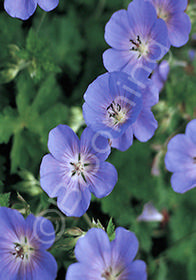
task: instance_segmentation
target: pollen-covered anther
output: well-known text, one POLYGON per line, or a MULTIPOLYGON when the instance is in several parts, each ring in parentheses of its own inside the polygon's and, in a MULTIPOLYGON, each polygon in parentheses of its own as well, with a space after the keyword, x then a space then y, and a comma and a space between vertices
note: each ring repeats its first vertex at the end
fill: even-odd
POLYGON ((114 276, 112 272, 112 268, 110 266, 108 270, 107 270, 103 273, 102 273, 101 277, 105 278, 107 280, 114 280, 119 279, 115 277, 117 276, 114 276))
POLYGON ((126 113, 127 113, 124 107, 123 109, 120 104, 115 102, 116 101, 112 101, 112 102, 107 108, 107 110, 109 118, 112 118, 115 122, 115 124, 122 123, 124 123, 127 119, 126 113))
POLYGON ((31 253, 34 249, 27 243, 27 240, 24 244, 14 243, 15 246, 13 251, 12 254, 16 259, 19 258, 22 260, 26 259, 27 260, 28 260, 31 253))
POLYGON ((72 176, 74 176, 76 173, 79 177, 84 171, 84 164, 80 161, 76 162, 78 163, 74 163, 70 162, 70 163, 73 167, 72 171, 70 172, 72 172, 72 176))
POLYGON ((145 55, 144 56, 148 54, 149 50, 148 44, 147 44, 141 40, 139 35, 137 35, 136 40, 130 39, 130 41, 132 44, 132 46, 130 50, 132 51, 136 51, 139 52, 139 58, 141 55, 145 55))

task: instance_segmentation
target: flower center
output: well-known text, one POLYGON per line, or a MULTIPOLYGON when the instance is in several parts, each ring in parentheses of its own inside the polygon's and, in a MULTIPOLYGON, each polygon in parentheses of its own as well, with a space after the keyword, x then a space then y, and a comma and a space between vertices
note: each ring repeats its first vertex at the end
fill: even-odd
POLYGON ((22 260, 28 260, 30 255, 34 249, 34 248, 29 245, 31 244, 28 244, 26 236, 25 239, 24 243, 20 244, 21 243, 14 243, 15 247, 14 246, 14 251, 10 253, 17 258, 15 259, 20 258, 22 260))
POLYGON ((196 157, 193 157, 193 163, 196 164, 196 157))
POLYGON ((124 123, 125 122, 127 118, 126 113, 127 113, 125 109, 123 109, 119 103, 115 103, 115 101, 111 101, 113 102, 107 107, 107 111, 110 119, 113 119, 115 125, 120 123, 124 123))
POLYGON ((164 21, 168 21, 167 20, 169 17, 169 15, 167 11, 162 7, 156 7, 157 17, 163 19, 164 21))
POLYGON ((118 280, 119 278, 118 277, 121 273, 121 272, 116 274, 116 273, 113 272, 112 267, 110 267, 100 276, 106 279, 107 280, 118 280))
POLYGON ((148 45, 141 41, 140 37, 138 34, 136 40, 130 39, 130 41, 132 44, 132 46, 130 50, 132 51, 136 51, 139 52, 138 58, 142 56, 142 55, 145 56, 148 54, 149 50, 148 45))
POLYGON ((80 154, 78 156, 78 161, 76 162, 70 162, 70 166, 71 164, 73 168, 71 171, 72 175, 71 173, 71 176, 77 175, 78 176, 80 176, 80 174, 86 183, 86 179, 84 175, 85 167, 89 166, 90 164, 91 163, 86 163, 82 162, 80 154))

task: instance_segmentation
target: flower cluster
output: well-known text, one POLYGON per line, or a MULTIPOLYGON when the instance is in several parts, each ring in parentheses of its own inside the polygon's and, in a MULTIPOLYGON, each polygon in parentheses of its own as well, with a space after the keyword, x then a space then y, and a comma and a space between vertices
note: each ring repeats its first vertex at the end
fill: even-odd
MULTIPOLYGON (((66 125, 61 124, 51 130, 49 134, 48 145, 49 153, 43 157, 40 168, 40 183, 43 190, 52 198, 57 197, 57 205, 62 212, 68 216, 80 217, 86 212, 90 204, 91 192, 98 198, 102 198, 110 194, 117 182, 117 172, 114 166, 106 161, 111 151, 111 147, 124 151, 132 145, 134 137, 143 142, 148 141, 154 134, 158 124, 151 110, 154 105, 159 102, 159 94, 167 78, 169 71, 169 63, 165 61, 159 62, 169 50, 171 45, 177 47, 184 45, 188 40, 191 27, 191 22, 185 11, 188 0, 134 0, 128 6, 128 10, 120 10, 114 13, 106 25, 105 30, 105 39, 110 47, 103 54, 103 64, 108 72, 97 77, 88 87, 84 95, 83 114, 87 126, 82 133, 80 140, 74 131, 66 125)), ((42 217, 37 218, 30 214, 25 221, 20 213, 15 210, 0 207, 0 268, 1 272, 0 279, 6 279, 8 274, 10 279, 55 279, 57 271, 57 266, 53 256, 45 251, 53 244, 55 237, 54 230, 51 223, 42 217), (39 228, 44 223, 45 235, 39 228)), ((76 244, 75 253, 78 263, 73 264, 69 267, 66 280, 88 280, 92 279, 121 280, 147 280, 146 264, 139 260, 134 261, 138 248, 138 241, 133 233, 119 227, 115 233, 115 238, 111 243, 105 231, 97 228, 90 229, 85 236, 81 237, 76 244)), ((177 135, 169 142, 165 162, 166 168, 173 173, 171 183, 174 190, 182 193, 196 186, 196 120, 192 120, 187 126, 185 135, 177 135)), ((10 16, 26 20, 33 14, 38 4, 44 11, 50 11, 58 5, 59 0, 4 0, 4 8, 10 16)), ((163 216, 149 203, 138 220, 162 220, 163 216)))

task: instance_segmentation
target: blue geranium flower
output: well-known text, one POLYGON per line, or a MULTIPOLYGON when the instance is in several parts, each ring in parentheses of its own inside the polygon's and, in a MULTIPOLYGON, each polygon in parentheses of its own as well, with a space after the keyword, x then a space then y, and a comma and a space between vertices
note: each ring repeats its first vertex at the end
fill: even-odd
POLYGON ((110 145, 122 151, 124 151, 132 145, 133 137, 133 133, 140 141, 144 142, 150 139, 157 127, 157 122, 154 118, 153 114, 151 111, 151 107, 157 103, 159 96, 157 88, 154 85, 151 80, 147 80, 145 88, 142 88, 133 83, 131 77, 125 73, 121 72, 111 72, 100 76, 89 86, 84 96, 85 102, 83 106, 83 114, 87 125, 104 136, 110 139, 110 145))
POLYGON ((91 279, 97 280, 101 279, 110 280, 125 280, 123 279, 132 280, 147 280, 146 265, 143 261, 139 260, 134 260, 137 253, 139 244, 135 234, 121 227, 118 227, 115 232, 115 238, 111 243, 105 231, 101 229, 93 228, 88 231, 84 237, 79 238, 76 245, 75 250, 75 255, 78 261, 78 263, 73 264, 69 266, 66 277, 66 280, 93 280, 91 279))
POLYGON ((172 187, 175 191, 179 193, 183 193, 195 187, 196 185, 196 119, 189 122, 186 128, 185 134, 179 134, 175 136, 169 141, 168 145, 168 149, 165 158, 165 164, 167 169, 171 172, 173 172, 171 179, 171 183, 172 187))
POLYGON ((152 4, 143 0, 133 0, 129 5, 127 10, 120 10, 114 13, 105 27, 105 40, 112 48, 105 51, 103 55, 103 61, 105 68, 109 71, 121 71, 126 72, 134 77, 137 81, 141 82, 144 78, 149 76, 152 71, 156 66, 157 61, 161 59, 168 51, 169 47, 167 26, 163 20, 157 18, 156 11, 152 4))
POLYGON ((191 29, 191 22, 189 16, 184 12, 187 6, 187 0, 145 0, 151 2, 154 6, 156 10, 157 14, 158 17, 164 20, 167 26, 168 30, 168 34, 171 45, 178 47, 182 46, 187 43, 191 29))
POLYGON ((72 129, 65 125, 58 125, 57 127, 51 130, 49 134, 48 147, 51 154, 44 155, 40 169, 40 181, 42 189, 51 197, 57 197, 57 204, 60 210, 68 216, 81 216, 85 213, 89 206, 91 197, 91 191, 96 197, 101 198, 107 196, 112 190, 117 181, 117 172, 113 165, 105 161, 110 153, 110 147, 107 139, 97 133, 94 133, 90 128, 86 128, 82 133, 80 141, 72 129))
POLYGON ((56 279, 57 273, 57 265, 53 256, 45 250, 51 247, 55 239, 55 232, 52 223, 48 220, 42 217, 36 217, 31 214, 25 220, 21 214, 16 210, 4 207, 0 207, 0 279, 3 280, 7 279, 12 280, 23 280, 21 279, 36 280, 45 279, 52 280, 56 279))
POLYGON ((107 73, 100 76, 94 81, 90 84, 87 90, 84 95, 85 102, 83 106, 83 113, 86 124, 93 130, 98 132, 104 136, 108 138, 116 138, 122 135, 131 124, 135 122, 141 110, 142 106, 142 100, 141 91, 137 85, 132 81, 130 76, 125 73, 119 72, 114 72, 110 73, 107 73))
POLYGON ((58 6, 59 0, 4 0, 4 7, 6 11, 11 17, 15 17, 23 20, 27 20, 35 11, 38 4, 43 10, 47 11, 47 12, 52 10, 58 6))

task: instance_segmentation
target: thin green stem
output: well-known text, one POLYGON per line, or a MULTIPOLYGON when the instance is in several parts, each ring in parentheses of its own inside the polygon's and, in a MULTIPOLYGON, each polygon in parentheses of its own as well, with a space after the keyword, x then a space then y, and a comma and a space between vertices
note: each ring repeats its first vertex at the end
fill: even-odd
POLYGON ((175 242, 168 248, 161 253, 157 259, 154 260, 157 262, 161 259, 165 259, 169 256, 167 256, 168 251, 169 251, 175 247, 177 246, 188 238, 189 238, 193 235, 196 234, 196 230, 193 231, 189 233, 185 236, 184 236, 175 242))
POLYGON ((41 26, 42 25, 47 13, 45 12, 43 12, 43 13, 38 26, 36 32, 36 34, 38 34, 40 30, 41 26))
POLYGON ((88 225, 89 225, 92 229, 93 225, 90 218, 89 217, 87 213, 86 212, 83 216, 84 219, 88 225))

